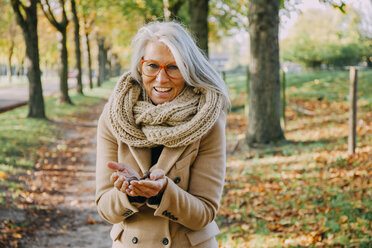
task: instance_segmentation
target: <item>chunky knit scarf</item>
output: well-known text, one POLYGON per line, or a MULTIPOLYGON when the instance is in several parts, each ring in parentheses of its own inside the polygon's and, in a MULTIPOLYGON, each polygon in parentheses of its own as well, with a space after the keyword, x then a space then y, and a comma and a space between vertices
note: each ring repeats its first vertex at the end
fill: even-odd
POLYGON ((109 101, 109 118, 112 130, 117 139, 132 147, 152 147, 162 145, 169 147, 176 147, 185 146, 199 139, 210 130, 219 116, 222 106, 222 96, 210 90, 198 89, 188 86, 172 101, 157 105, 153 104, 146 92, 134 78, 128 72, 120 78, 111 95, 109 101))

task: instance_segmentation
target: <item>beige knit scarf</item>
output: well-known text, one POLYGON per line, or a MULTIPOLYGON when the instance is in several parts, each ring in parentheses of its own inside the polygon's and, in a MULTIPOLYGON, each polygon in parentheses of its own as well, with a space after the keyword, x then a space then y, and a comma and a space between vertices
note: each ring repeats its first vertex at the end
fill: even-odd
POLYGON ((201 138, 215 123, 219 115, 222 108, 222 95, 209 90, 201 89, 196 90, 195 88, 188 86, 172 101, 157 105, 153 104, 146 92, 134 78, 128 72, 120 78, 111 95, 109 101, 109 119, 114 134, 118 140, 134 147, 152 147, 162 145, 169 147, 176 147, 185 146, 201 138))

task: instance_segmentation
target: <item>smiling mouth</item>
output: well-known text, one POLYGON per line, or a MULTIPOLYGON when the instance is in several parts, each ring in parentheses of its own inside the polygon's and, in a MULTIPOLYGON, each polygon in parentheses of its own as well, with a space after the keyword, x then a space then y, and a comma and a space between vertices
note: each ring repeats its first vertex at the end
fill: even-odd
POLYGON ((155 91, 160 92, 169 92, 173 89, 171 88, 160 88, 154 87, 155 91))

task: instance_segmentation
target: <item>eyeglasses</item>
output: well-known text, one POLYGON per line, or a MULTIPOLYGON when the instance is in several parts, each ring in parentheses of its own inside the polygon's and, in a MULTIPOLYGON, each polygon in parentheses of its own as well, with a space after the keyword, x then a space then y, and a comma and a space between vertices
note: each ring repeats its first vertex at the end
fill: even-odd
POLYGON ((183 77, 177 65, 172 63, 164 65, 152 60, 143 60, 141 61, 142 73, 146 76, 151 77, 155 77, 159 74, 162 69, 164 69, 169 78, 175 79, 179 79, 183 77))

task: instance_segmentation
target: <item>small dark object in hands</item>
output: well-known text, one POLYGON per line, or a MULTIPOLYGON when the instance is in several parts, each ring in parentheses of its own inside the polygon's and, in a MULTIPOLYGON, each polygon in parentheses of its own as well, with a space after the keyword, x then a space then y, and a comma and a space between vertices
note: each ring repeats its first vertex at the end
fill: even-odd
POLYGON ((150 173, 150 171, 146 171, 143 175, 143 176, 139 178, 135 176, 131 176, 131 177, 127 179, 125 176, 125 179, 128 183, 130 185, 132 181, 137 181, 144 180, 148 178, 150 178, 151 171, 150 173))
POLYGON ((145 171, 143 175, 140 179, 140 180, 144 180, 148 178, 150 178, 150 176, 151 172, 149 171, 145 171))
POLYGON ((137 181, 144 180, 151 177, 150 176, 151 172, 149 171, 144 172, 143 176, 141 177, 133 168, 128 165, 122 163, 110 162, 106 165, 111 169, 116 170, 118 175, 125 178, 125 182, 126 180, 130 186, 132 180, 133 181, 137 181))

